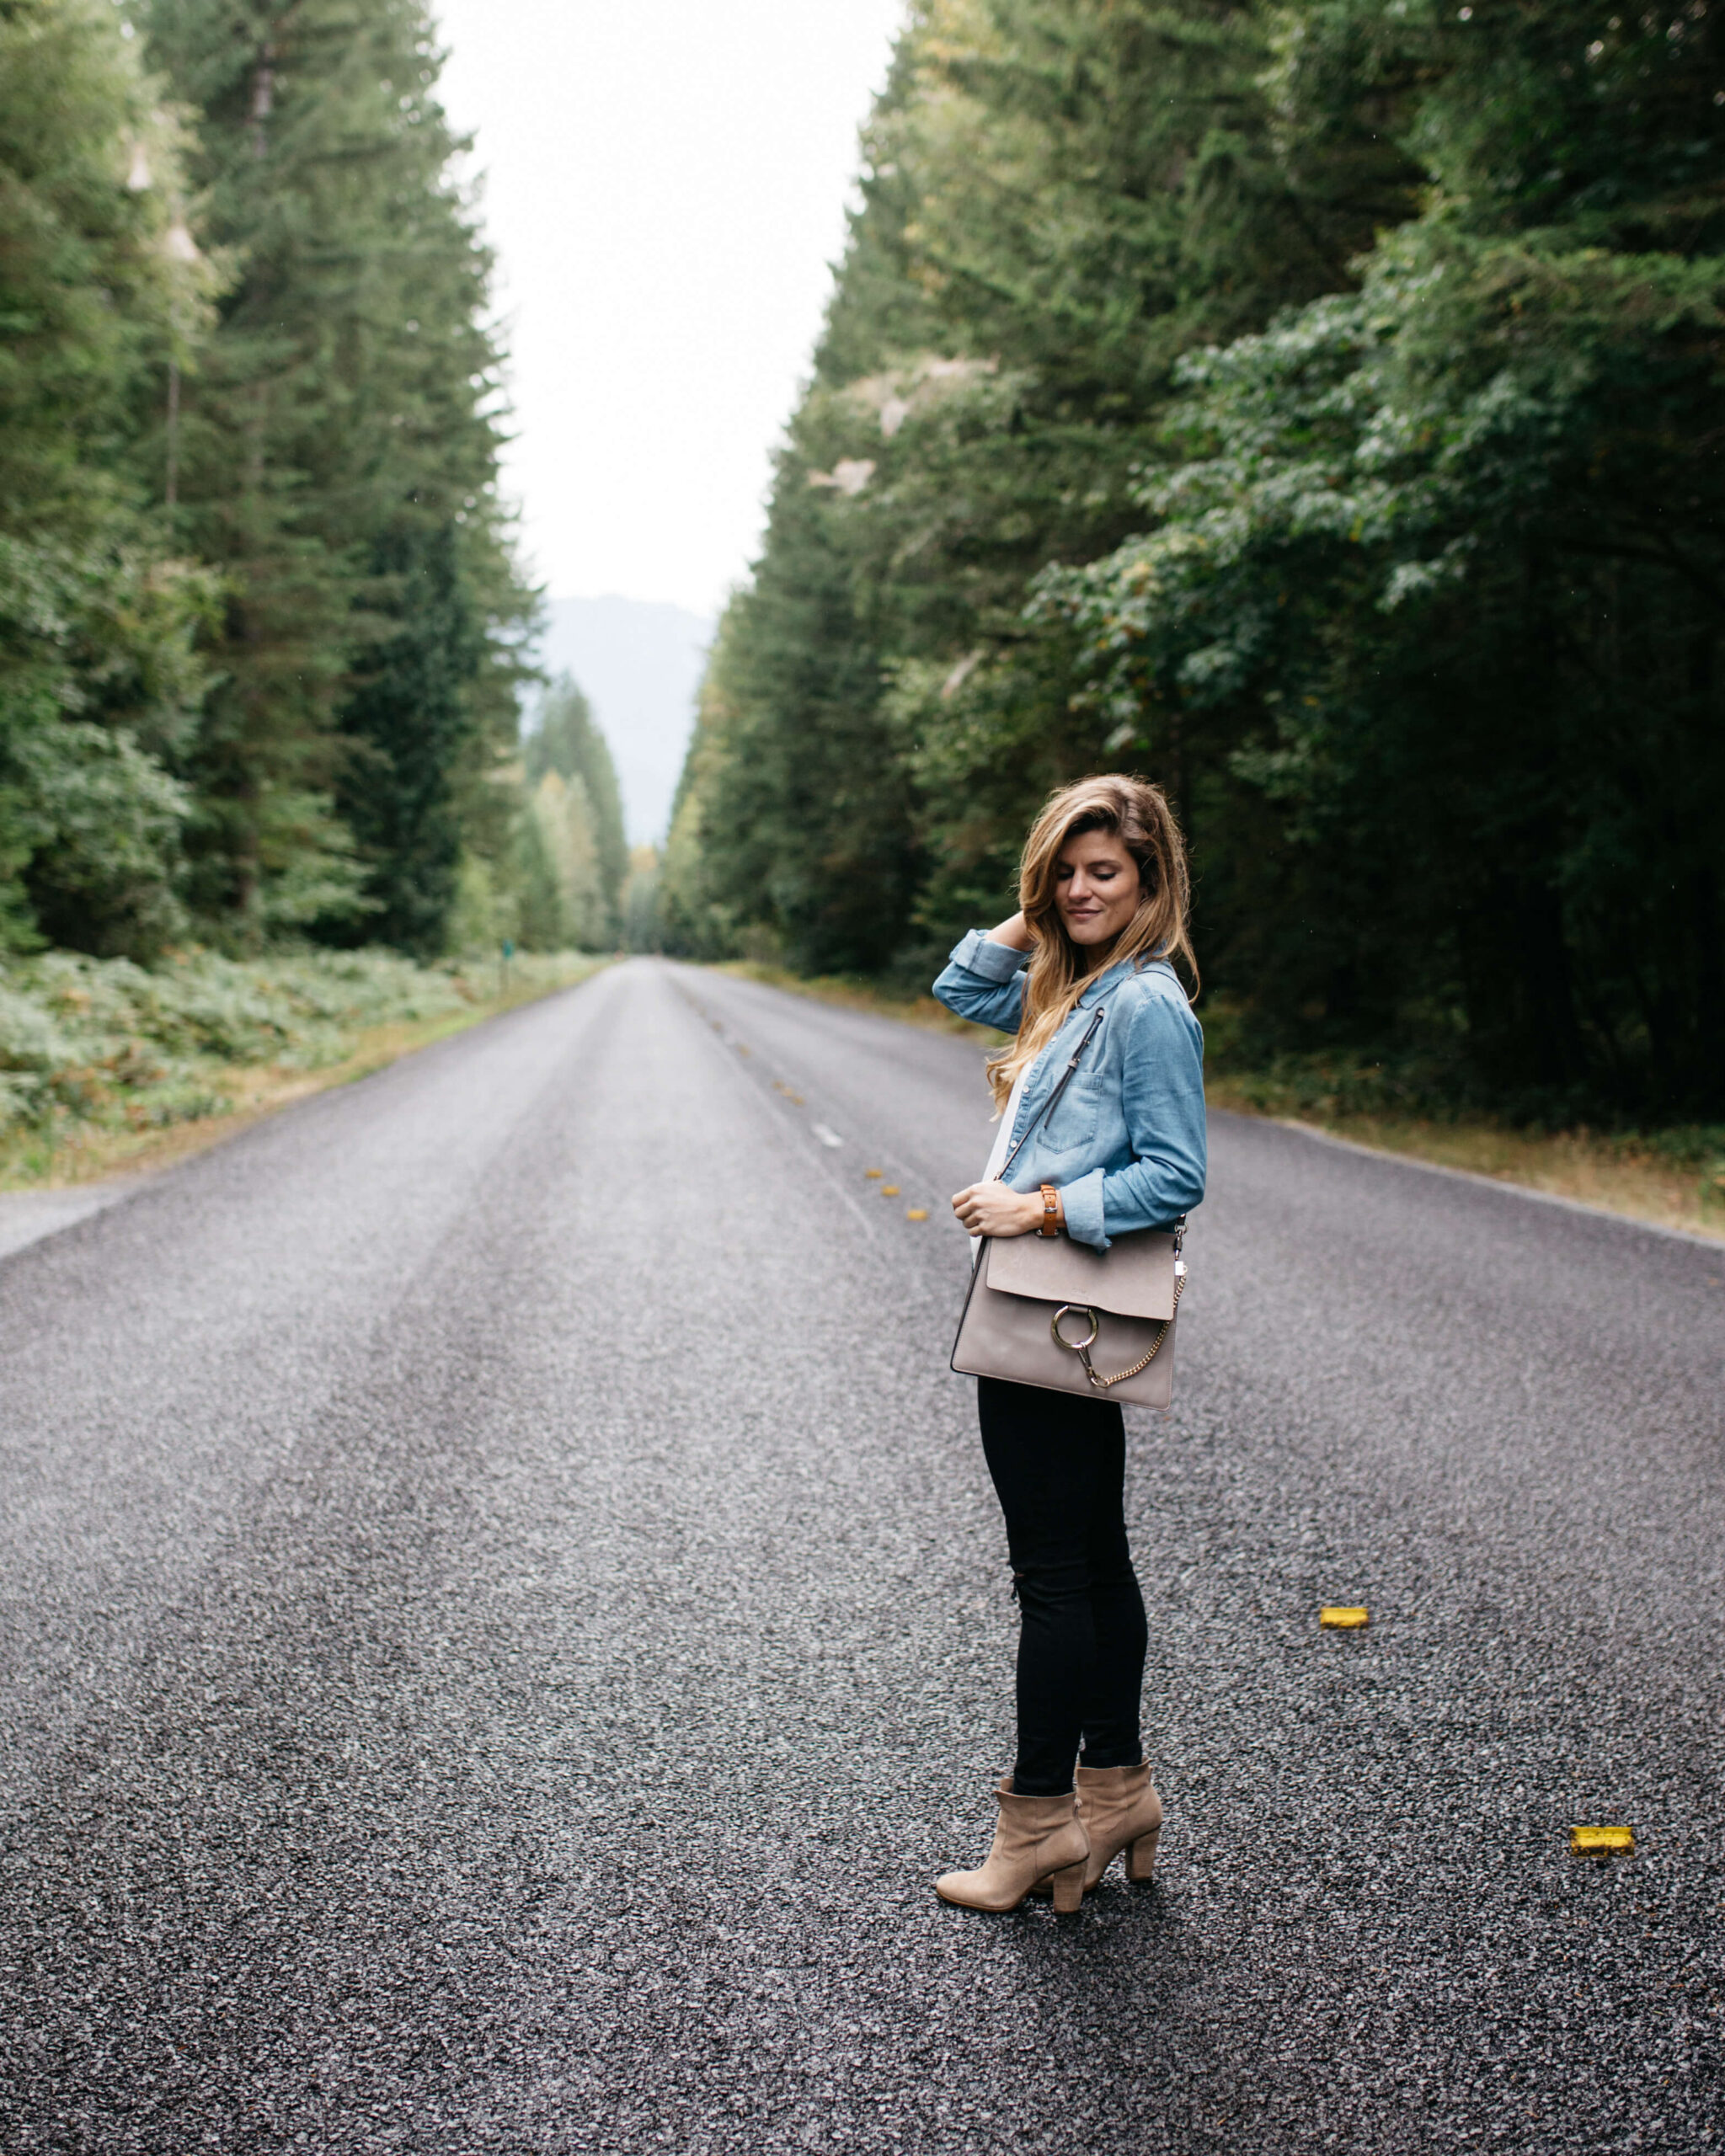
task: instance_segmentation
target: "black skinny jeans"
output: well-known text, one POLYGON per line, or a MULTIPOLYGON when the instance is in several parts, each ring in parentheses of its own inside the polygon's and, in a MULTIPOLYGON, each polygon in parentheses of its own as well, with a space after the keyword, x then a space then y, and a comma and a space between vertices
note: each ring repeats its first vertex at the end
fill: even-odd
POLYGON ((1012 1785, 1019 1795, 1052 1796, 1070 1790, 1081 1737, 1084 1764, 1100 1769, 1140 1764, 1140 1705, 1147 1634, 1143 1600, 1131 1561, 1124 1518, 1124 1433, 1121 1409, 1113 1403, 985 1377, 979 1379, 979 1409, 985 1456, 1003 1511, 1022 1620, 1017 1672, 1017 1751, 1012 1785))

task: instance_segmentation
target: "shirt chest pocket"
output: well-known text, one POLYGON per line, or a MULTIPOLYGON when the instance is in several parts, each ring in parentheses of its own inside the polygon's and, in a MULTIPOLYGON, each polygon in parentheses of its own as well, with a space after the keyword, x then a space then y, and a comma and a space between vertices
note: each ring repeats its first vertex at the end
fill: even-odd
POLYGON ((1103 1070, 1080 1069, 1073 1076, 1046 1120, 1046 1141, 1051 1149, 1063 1153, 1092 1145, 1108 1136, 1104 1126, 1119 1121, 1119 1108, 1112 1097, 1119 1092, 1103 1070))

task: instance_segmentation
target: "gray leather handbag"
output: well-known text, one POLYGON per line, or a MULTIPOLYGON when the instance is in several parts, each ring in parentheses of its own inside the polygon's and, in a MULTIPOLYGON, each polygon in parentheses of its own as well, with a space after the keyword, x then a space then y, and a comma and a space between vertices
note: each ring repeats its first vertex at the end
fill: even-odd
MULTIPOLYGON (((950 1366, 956 1372, 1160 1408, 1169 1406, 1172 1393, 1173 1331, 1186 1273, 1182 1251, 1186 1222, 1183 1215, 1172 1231, 1141 1230, 1117 1236, 1103 1253, 1061 1237, 984 1238, 954 1342, 950 1366)), ((1002 1181, 1031 1131, 1055 1106, 1102 1020, 1098 1009, 1044 1106, 1015 1143, 1000 1172, 1002 1181)))

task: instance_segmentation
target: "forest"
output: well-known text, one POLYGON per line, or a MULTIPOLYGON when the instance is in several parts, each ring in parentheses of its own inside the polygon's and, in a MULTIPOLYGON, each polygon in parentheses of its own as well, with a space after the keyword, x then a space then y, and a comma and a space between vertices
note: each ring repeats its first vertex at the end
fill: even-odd
POLYGON ((1098 767, 1140 771, 1170 791, 1194 850, 1202 1017, 1215 1057, 1323 1071, 1353 1098, 1524 1119, 1655 1127, 1725 1117, 1725 631, 1722 357, 1725 269, 1725 51, 1707 0, 1636 13, 1617 0, 920 0, 867 131, 849 238, 808 383, 779 451, 762 552, 720 626, 660 878, 661 929, 671 949, 923 986, 957 932, 1010 912, 1021 835, 1050 787, 1098 767))
POLYGON ((149 965, 190 947, 235 958, 296 947, 387 946, 416 959, 491 946, 610 947, 620 931, 626 862, 615 778, 604 740, 573 684, 552 684, 524 745, 520 721, 537 600, 519 569, 497 471, 506 420, 488 287, 491 266, 458 141, 438 104, 435 21, 421 0, 0 0, 0 958, 53 948, 149 965))

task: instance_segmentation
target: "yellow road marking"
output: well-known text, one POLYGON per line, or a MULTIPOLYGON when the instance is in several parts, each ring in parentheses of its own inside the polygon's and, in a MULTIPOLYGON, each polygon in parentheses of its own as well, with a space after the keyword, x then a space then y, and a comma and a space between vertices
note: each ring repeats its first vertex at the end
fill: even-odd
POLYGON ((1633 1851, 1635 1844, 1633 1829, 1627 1826, 1577 1826, 1571 1828, 1571 1850, 1576 1854, 1603 1854, 1616 1850, 1633 1851))
POLYGON ((1354 1629, 1365 1627, 1369 1622, 1369 1611, 1365 1607, 1322 1606, 1319 1613, 1320 1626, 1338 1629, 1354 1629))
POLYGON ((910 1221, 925 1221, 929 1216, 927 1209, 914 1208, 907 1210, 905 1217, 910 1221))

